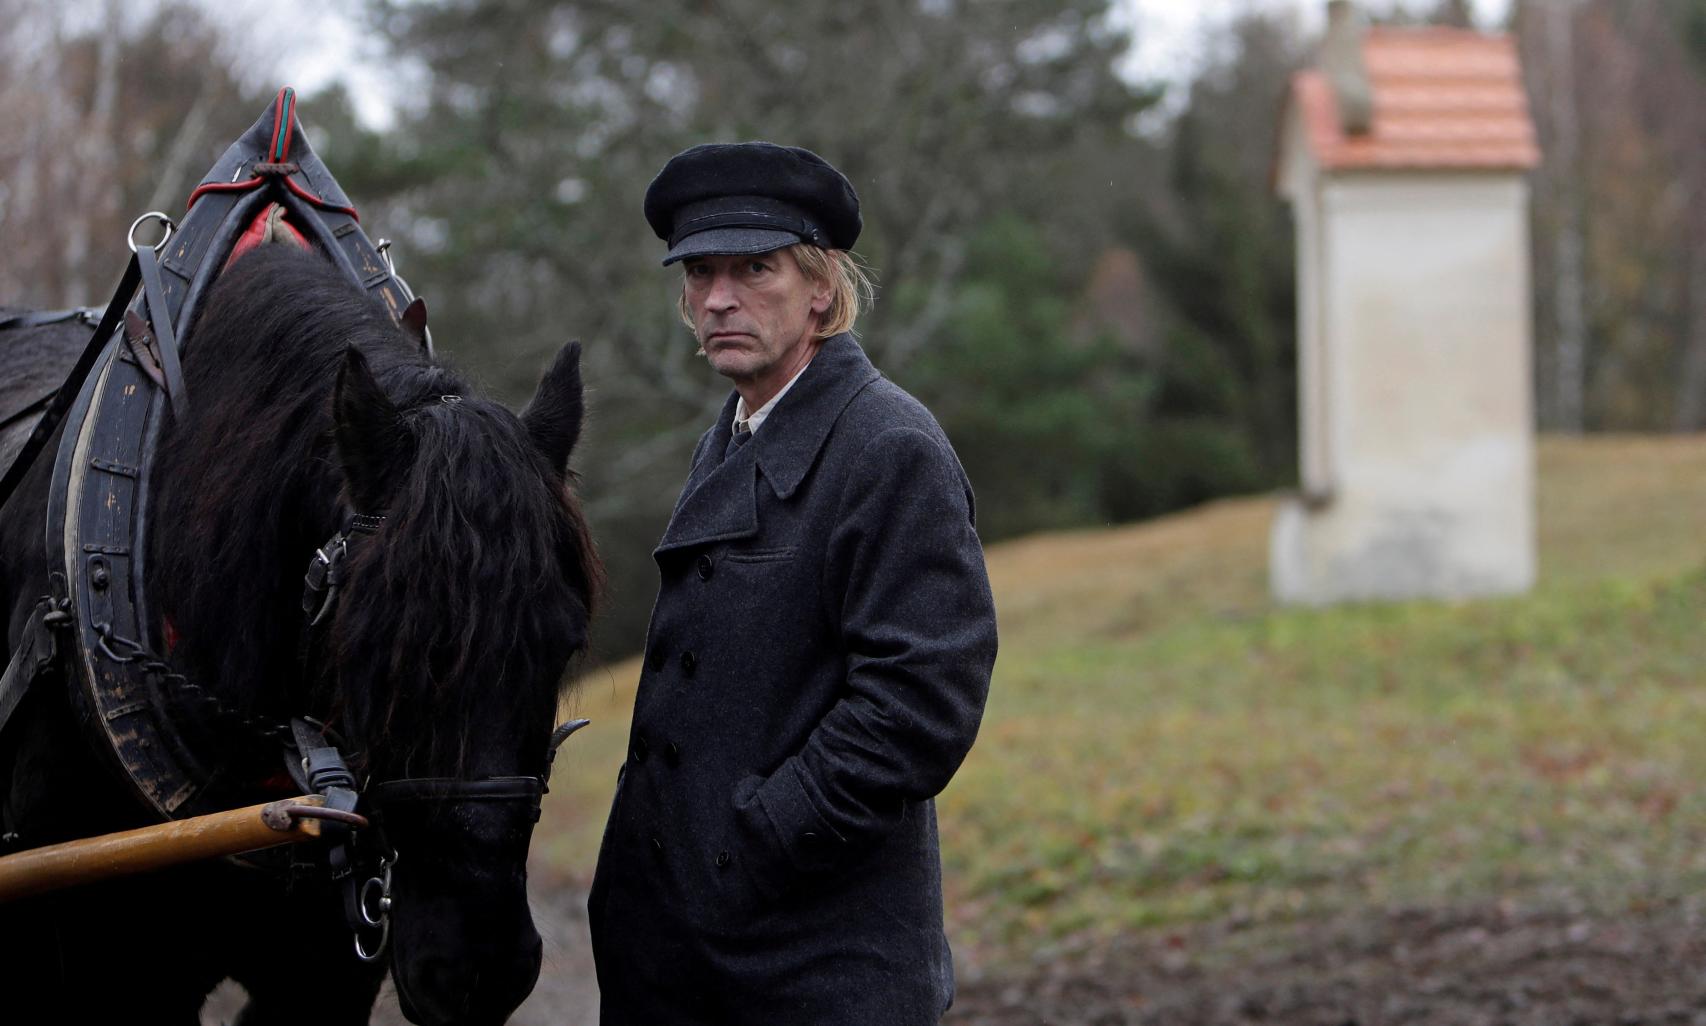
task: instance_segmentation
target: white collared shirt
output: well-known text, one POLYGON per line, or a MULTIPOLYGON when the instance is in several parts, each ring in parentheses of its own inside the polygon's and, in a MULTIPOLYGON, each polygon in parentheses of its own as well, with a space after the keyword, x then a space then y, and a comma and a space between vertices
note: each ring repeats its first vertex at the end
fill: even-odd
MULTIPOLYGON (((734 418, 731 424, 731 434, 739 434, 745 431, 756 432, 778 402, 799 378, 807 367, 802 367, 773 397, 757 410, 748 415, 745 411, 745 397, 738 399, 734 418)), ((809 367, 810 361, 805 365, 809 367)))

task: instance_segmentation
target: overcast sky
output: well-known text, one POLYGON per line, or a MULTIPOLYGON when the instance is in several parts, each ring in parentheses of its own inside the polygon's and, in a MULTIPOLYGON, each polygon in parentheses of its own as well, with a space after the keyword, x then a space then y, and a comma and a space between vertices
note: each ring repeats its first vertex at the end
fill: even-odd
MULTIPOLYGON (((1188 75, 1202 56, 1201 42, 1210 28, 1229 22, 1247 9, 1288 12, 1310 33, 1319 32, 1325 21, 1326 0, 1116 0, 1127 13, 1136 43, 1125 69, 1134 76, 1172 80, 1188 75)), ((1491 30, 1502 24, 1511 0, 1470 0, 1478 26, 1491 30)), ((1370 10, 1388 10, 1402 5, 1419 12, 1432 6, 1432 0, 1364 0, 1363 6, 1370 10)))
MULTIPOLYGON (((290 19, 290 32, 280 33, 278 19, 266 16, 271 0, 200 0, 213 15, 227 22, 256 58, 256 67, 276 67, 280 81, 311 92, 339 74, 349 82, 365 120, 383 126, 400 91, 399 80, 407 77, 387 68, 347 13, 348 5, 331 0, 301 0, 299 15, 290 19)), ((1133 78, 1175 80, 1188 76, 1203 56, 1202 41, 1211 29, 1250 9, 1290 12, 1306 31, 1317 32, 1324 20, 1325 0, 1117 0, 1125 24, 1135 30, 1136 45, 1124 68, 1133 78)), ((1483 28, 1497 27, 1508 11, 1510 0, 1471 0, 1477 20, 1483 28)), ((1370 9, 1390 9, 1405 0, 1364 0, 1370 9)), ((1423 10, 1432 0, 1406 0, 1411 10, 1423 10)))

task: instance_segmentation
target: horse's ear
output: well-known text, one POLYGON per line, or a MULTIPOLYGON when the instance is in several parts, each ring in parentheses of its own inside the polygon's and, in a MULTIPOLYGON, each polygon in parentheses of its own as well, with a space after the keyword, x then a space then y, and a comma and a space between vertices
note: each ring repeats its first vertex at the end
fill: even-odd
POLYGON ((362 353, 353 346, 348 346, 339 370, 333 398, 335 442, 344 469, 351 498, 360 512, 370 512, 382 505, 390 489, 388 469, 394 466, 408 442, 407 430, 397 409, 385 394, 362 353))
POLYGON ((427 308, 423 298, 417 297, 412 300, 399 317, 399 325, 410 338, 424 351, 431 353, 431 345, 427 323, 427 308))
POLYGON ((566 473, 570 454, 579 438, 583 417, 583 386, 580 371, 581 343, 571 340, 557 355, 543 377, 534 396, 520 416, 535 446, 560 473, 566 473))

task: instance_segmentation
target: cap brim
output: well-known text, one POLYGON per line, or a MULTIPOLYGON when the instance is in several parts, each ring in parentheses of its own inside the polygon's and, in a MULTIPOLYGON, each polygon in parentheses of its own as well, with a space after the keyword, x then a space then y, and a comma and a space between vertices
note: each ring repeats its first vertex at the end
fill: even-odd
POLYGON ((786 231, 739 227, 712 228, 688 236, 675 245, 662 262, 664 267, 690 257, 714 255, 742 255, 769 252, 802 242, 798 235, 786 231))

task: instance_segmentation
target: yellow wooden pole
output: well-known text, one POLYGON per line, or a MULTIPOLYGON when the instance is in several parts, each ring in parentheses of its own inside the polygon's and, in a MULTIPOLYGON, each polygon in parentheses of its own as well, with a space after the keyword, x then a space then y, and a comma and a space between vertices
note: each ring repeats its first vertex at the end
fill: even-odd
POLYGON ((27 850, 0 858, 0 904, 80 884, 319 838, 322 824, 319 819, 293 817, 290 806, 324 806, 323 796, 310 795, 27 850))

